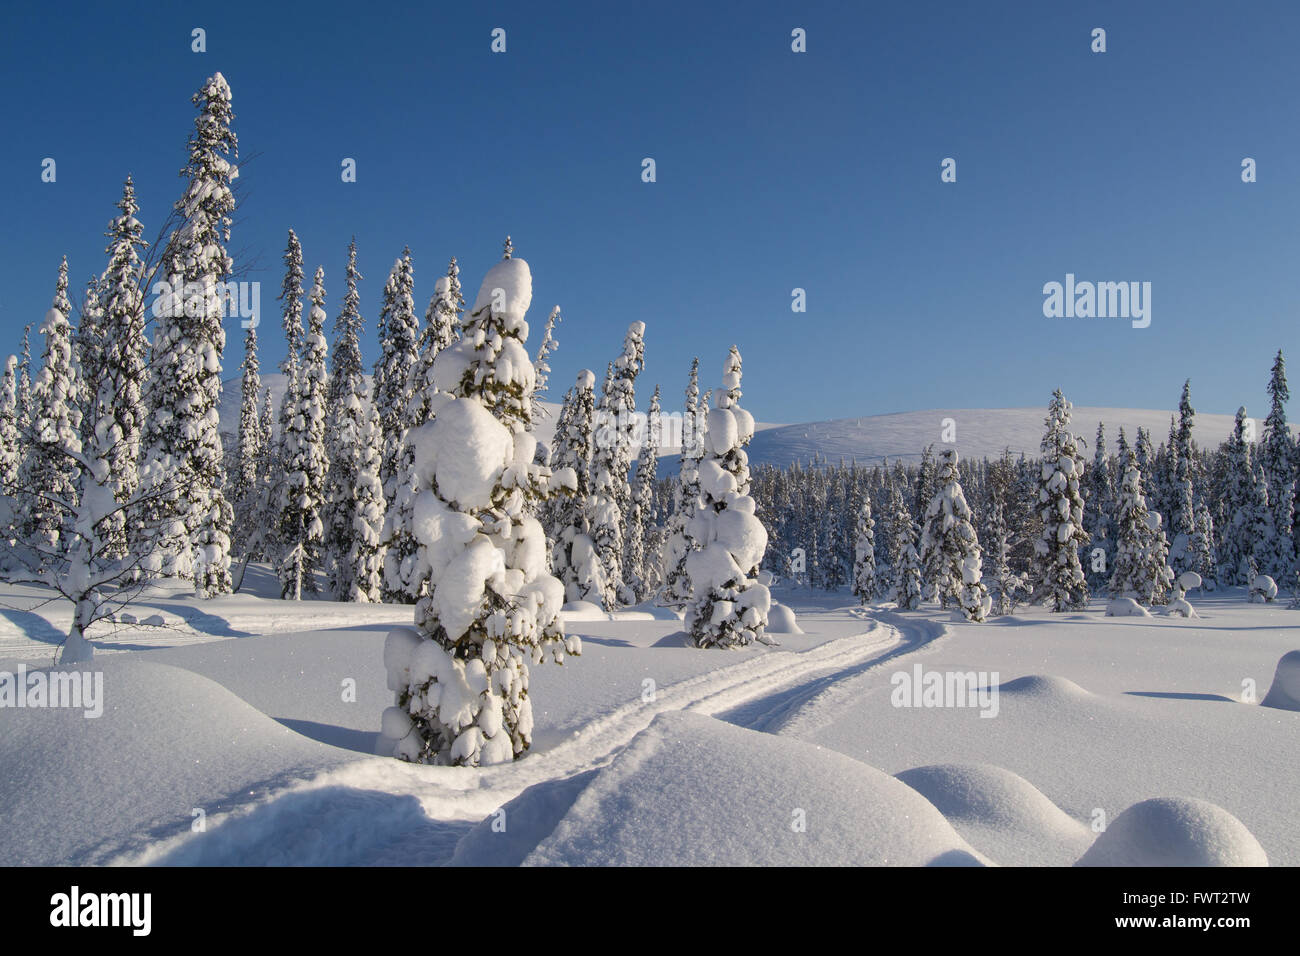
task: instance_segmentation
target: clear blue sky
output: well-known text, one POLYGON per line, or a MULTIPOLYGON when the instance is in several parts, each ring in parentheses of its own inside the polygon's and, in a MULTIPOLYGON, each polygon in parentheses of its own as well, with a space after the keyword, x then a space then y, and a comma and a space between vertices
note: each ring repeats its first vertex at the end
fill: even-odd
MULTIPOLYGON (((128 171, 134 176, 149 237, 179 194, 195 88, 219 69, 233 89, 244 193, 230 248, 263 284, 263 369, 282 358, 277 302, 286 229, 300 234, 308 274, 324 264, 331 322, 339 307, 348 237, 358 236, 368 362, 378 353, 374 328, 384 277, 405 244, 413 250, 420 314, 450 255, 459 256, 468 299, 509 232, 534 271, 533 343, 552 303, 563 307, 551 392, 556 399, 583 366, 602 372, 631 320, 647 323, 646 387, 661 381, 671 406, 678 404, 692 355, 701 356, 705 387, 716 384, 729 344, 744 353, 746 403, 760 420, 795 421, 927 408, 1043 405, 1057 385, 1078 405, 1173 407, 1185 377, 1202 412, 1263 411, 1269 364, 1280 346, 1300 368, 1300 4, 1289 2, 1034 3, 1006 3, 252 3, 232 2, 183 13, 181 4, 6 5, 0 16, 0 98, 5 136, 0 179, 8 227, 0 231, 0 349, 16 352, 22 326, 47 310, 60 255, 68 254, 74 287, 105 266, 103 232, 128 171), (1152 326, 1139 331, 1122 319, 1045 319, 1042 286, 1070 272, 1082 279, 1152 282, 1152 326), (790 312, 791 288, 807 289, 808 313, 790 312), (358 183, 340 182, 342 157, 357 159, 358 183), (942 158, 957 159, 958 182, 940 183, 942 158), (1256 158, 1259 182, 1241 183, 1240 161, 1256 158), (190 30, 207 29, 207 53, 190 52, 190 30), (1090 30, 1107 29, 1107 53, 1090 52, 1090 30), (507 53, 489 52, 492 28, 507 30, 507 53), (792 28, 807 29, 808 53, 790 51, 792 28), (41 183, 41 159, 57 159, 57 183, 41 183), (656 159, 658 182, 641 182, 641 159, 656 159)), ((228 321, 227 376, 238 375, 243 333, 228 321)))

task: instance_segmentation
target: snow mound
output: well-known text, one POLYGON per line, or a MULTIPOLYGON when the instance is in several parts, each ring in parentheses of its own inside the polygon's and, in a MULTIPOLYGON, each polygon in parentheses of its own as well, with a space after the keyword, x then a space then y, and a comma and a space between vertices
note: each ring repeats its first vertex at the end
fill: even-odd
POLYGON ((1045 702, 1054 701, 1080 701, 1093 699, 1094 695, 1076 683, 1066 678, 1042 675, 1027 675, 1001 684, 998 688, 999 693, 1012 694, 1028 698, 1036 698, 1045 702))
POLYGON ((547 838, 598 772, 589 771, 569 778, 550 780, 532 786, 475 826, 458 845, 448 866, 518 866, 541 841, 547 838))
POLYGON ((1171 616, 1177 616, 1185 618, 1194 618, 1199 617, 1190 603, 1183 598, 1176 598, 1170 601, 1167 610, 1167 614, 1171 616))
POLYGON ((103 675, 103 715, 87 720, 80 709, 0 709, 0 806, 4 807, 5 826, 0 827, 0 858, 12 865, 94 864, 129 835, 145 843, 191 829, 197 808, 210 816, 285 775, 306 774, 355 759, 355 754, 305 738, 263 714, 218 683, 181 668, 142 660, 110 658, 92 668, 103 675))
POLYGON ((984 862, 922 795, 885 773, 833 751, 794 740, 743 729, 696 713, 674 712, 658 716, 586 787, 554 830, 524 861, 531 865, 978 865, 984 862))
POLYGON ((1300 711, 1300 650, 1293 650, 1284 655, 1279 661, 1268 693, 1260 704, 1264 706, 1287 710, 1300 711))
POLYGON ((604 621, 609 620, 609 614, 600 607, 594 603, 585 601, 576 601, 564 604, 561 610, 561 616, 565 622, 590 621, 604 621))
POLYGON ((1105 614, 1109 617, 1151 617, 1150 613, 1133 598, 1122 597, 1111 600, 1107 605, 1105 614))
POLYGON ((774 602, 771 606, 768 613, 768 623, 766 629, 767 633, 786 634, 801 634, 805 633, 799 625, 794 611, 787 606, 774 602))
POLYGON ((1215 804, 1192 798, 1159 798, 1142 801, 1128 808, 1114 820, 1076 864, 1082 866, 1268 866, 1266 853, 1250 831, 1234 816, 1215 804))
POLYGON ((1069 865, 1092 843, 1092 833, 1086 825, 1072 818, 1024 778, 1003 768, 987 764, 941 764, 915 768, 899 773, 896 777, 926 797, 971 844, 977 847, 998 847, 997 862, 1009 865, 1069 865))

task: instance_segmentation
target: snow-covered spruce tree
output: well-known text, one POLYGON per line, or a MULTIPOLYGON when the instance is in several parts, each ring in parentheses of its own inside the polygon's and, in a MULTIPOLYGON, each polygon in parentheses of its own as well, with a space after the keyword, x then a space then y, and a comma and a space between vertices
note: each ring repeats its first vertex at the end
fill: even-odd
MULTIPOLYGON (((308 328, 302 339, 302 356, 297 368, 296 403, 288 421, 289 433, 282 445, 284 474, 278 510, 280 517, 279 537, 283 550, 278 564, 282 598, 300 600, 303 589, 314 590, 314 570, 318 567, 325 536, 325 486, 330 463, 326 450, 326 411, 328 387, 328 346, 324 331, 326 317, 323 267, 317 267, 309 297, 308 328)), ((355 453, 365 455, 365 446, 355 449, 355 453)), ((356 495, 362 495, 363 489, 358 485, 356 495)))
MULTIPOLYGON (((372 393, 380 418, 382 433, 382 459, 380 473, 386 500, 394 498, 408 407, 411 401, 411 372, 417 363, 420 329, 413 298, 413 270, 409 249, 404 249, 401 257, 396 260, 385 286, 379 323, 381 354, 375 366, 372 393)), ((404 591, 399 581, 386 582, 386 592, 396 597, 404 591)))
POLYGON ((20 417, 17 393, 17 357, 11 354, 6 360, 3 378, 0 382, 0 538, 6 546, 0 550, 0 571, 9 563, 9 553, 15 544, 13 522, 16 514, 15 497, 23 454, 24 442, 19 429, 20 417))
POLYGON ((259 468, 262 458, 263 429, 260 418, 261 382, 259 371, 256 329, 250 327, 246 332, 242 365, 240 415, 238 426, 235 469, 230 482, 230 497, 234 510, 233 534, 236 548, 246 552, 257 551, 250 545, 256 535, 261 516, 258 509, 259 468))
POLYGON ((1257 552, 1261 572, 1279 580, 1286 580, 1295 562, 1292 535, 1293 531, 1294 461, 1294 441, 1287 423, 1285 404, 1290 399, 1283 355, 1279 349, 1272 369, 1268 389, 1271 402, 1270 412, 1264 423, 1258 450, 1258 460, 1264 471, 1268 485, 1268 498, 1271 510, 1271 537, 1263 553, 1257 552))
POLYGON ((44 340, 43 365, 31 389, 32 421, 27 440, 27 454, 20 467, 20 485, 25 491, 37 493, 30 501, 24 501, 19 523, 19 537, 26 546, 47 557, 59 551, 71 528, 75 513, 79 472, 74 456, 81 451, 81 412, 74 398, 78 393, 77 369, 73 360, 72 329, 67 317, 71 309, 67 294, 67 257, 60 266, 53 303, 40 328, 44 340))
POLYGON ((961 486, 957 452, 952 448, 941 452, 935 476, 936 491, 925 514, 920 555, 924 580, 933 588, 937 598, 945 609, 952 602, 958 606, 968 621, 982 622, 992 606, 981 578, 981 550, 972 520, 973 516, 961 486))
POLYGON ((1184 383, 1179 408, 1179 418, 1172 437, 1173 465, 1173 479, 1171 493, 1171 563, 1176 575, 1197 569, 1200 557, 1193 553, 1193 537, 1196 532, 1194 478, 1196 450, 1192 442, 1191 433, 1194 421, 1194 410, 1190 404, 1190 381, 1184 383))
POLYGON ((1093 462, 1085 475, 1085 529, 1091 540, 1090 552, 1100 549, 1104 558, 1099 568, 1089 555, 1086 572, 1090 586, 1102 588, 1109 577, 1109 571, 1114 559, 1114 543, 1111 525, 1115 493, 1109 458, 1107 453, 1104 423, 1098 423, 1093 462))
POLYGON ((418 574, 418 543, 413 530, 414 502, 419 490, 415 473, 415 448, 405 437, 430 420, 437 390, 433 377, 434 364, 438 355, 458 339, 463 299, 460 292, 456 260, 452 257, 447 274, 438 279, 426 313, 426 324, 420 336, 417 359, 411 369, 407 390, 408 399, 403 425, 403 435, 397 473, 392 493, 388 496, 381 542, 384 564, 384 599, 391 602, 414 603, 427 590, 428 581, 418 574))
POLYGON ((875 523, 872 515, 870 498, 865 496, 857 516, 853 592, 863 606, 875 600, 877 591, 875 549, 875 523))
POLYGON ((301 355, 304 335, 303 322, 304 275, 301 245, 293 229, 289 229, 287 243, 282 259, 285 266, 285 273, 277 300, 282 302, 282 327, 285 335, 286 353, 279 367, 285 378, 285 388, 281 397, 278 415, 278 434, 274 450, 275 474, 262 476, 272 484, 268 490, 267 519, 264 534, 269 555, 279 564, 287 547, 281 539, 281 528, 287 520, 291 526, 295 520, 284 513, 286 498, 283 487, 283 477, 287 472, 287 463, 300 439, 293 423, 299 404, 299 391, 301 372, 301 355))
POLYGON ((1221 582, 1228 585, 1250 585, 1244 575, 1244 562, 1253 552, 1254 542, 1251 537, 1250 519, 1255 487, 1251 445, 1246 439, 1246 408, 1240 407, 1237 411, 1233 430, 1221 453, 1225 475, 1223 483, 1224 512, 1228 521, 1219 528, 1219 553, 1218 560, 1221 582))
POLYGON ((20 433, 26 434, 30 432, 30 428, 33 417, 31 394, 31 359, 30 336, 32 325, 28 323, 24 328, 21 344, 18 371, 17 396, 19 415, 20 433))
POLYGON ((995 599, 993 611, 998 617, 1013 614, 1025 586, 1024 578, 1012 570, 1011 563, 1011 534, 1006 522, 1001 501, 994 500, 989 527, 990 533, 989 546, 992 564, 990 578, 995 599))
POLYGON ((686 559, 693 597, 687 617, 688 632, 697 647, 738 648, 764 638, 771 598, 768 589, 756 579, 767 544, 767 530, 755 514, 756 506, 750 493, 750 475, 746 447, 753 435, 753 418, 739 403, 741 396, 742 364, 739 350, 733 345, 723 367, 723 384, 709 413, 704 443, 706 452, 698 467, 702 502, 691 523, 691 536, 699 545, 686 559))
POLYGON ((1077 450, 1077 438, 1070 432, 1071 406, 1059 389, 1054 392, 1045 422, 1046 432, 1041 444, 1042 457, 1038 487, 1039 512, 1043 522, 1043 530, 1036 544, 1032 572, 1035 601, 1048 601, 1056 612, 1079 609, 1087 605, 1088 589, 1079 558, 1079 549, 1090 541, 1083 526, 1084 500, 1080 485, 1085 465, 1077 450))
POLYGON ((1250 498, 1246 509, 1247 521, 1247 537, 1252 543, 1251 552, 1244 558, 1240 574, 1248 588, 1252 586, 1256 577, 1266 572, 1267 563, 1276 559, 1275 533, 1273 524, 1274 514, 1269 497, 1267 474, 1258 460, 1253 463, 1253 483, 1250 498))
MULTIPOLYGON (((107 480, 119 502, 128 500, 139 484, 140 447, 144 418, 142 395, 146 375, 148 346, 141 284, 142 264, 138 250, 146 246, 142 238, 143 227, 135 217, 138 211, 132 179, 127 177, 117 209, 121 213, 110 222, 107 232, 109 262, 98 284, 98 370, 92 387, 91 422, 83 422, 83 445, 89 441, 88 425, 112 419, 121 439, 107 444, 109 475, 107 480)), ((112 557, 143 553, 139 515, 123 509, 106 516, 99 530, 105 540, 105 553, 112 557)))
POLYGON ((1203 588, 1207 591, 1214 591, 1217 586, 1218 572, 1213 520, 1208 506, 1203 500, 1196 508, 1196 529, 1191 540, 1191 551, 1194 560, 1190 569, 1200 575, 1203 588))
POLYGON ((593 533, 597 553, 604 567, 607 586, 603 604, 605 610, 613 610, 621 600, 633 598, 625 582, 624 556, 627 540, 627 523, 631 510, 631 491, 628 479, 635 440, 635 379, 644 365, 644 322, 632 322, 628 329, 621 354, 612 364, 601 399, 592 469, 593 495, 602 501, 593 533))
POLYGON ((1116 555, 1108 590, 1112 598, 1131 598, 1147 606, 1163 601, 1173 580, 1173 573, 1167 562, 1167 548, 1158 513, 1148 511, 1143 486, 1143 477, 1134 452, 1128 449, 1121 464, 1122 476, 1119 487, 1118 510, 1116 518, 1116 555))
POLYGON ((434 370, 438 391, 433 419, 413 436, 420 493, 416 503, 416 529, 432 587, 416 604, 415 628, 397 628, 387 638, 383 657, 396 701, 383 715, 383 740, 396 756, 409 761, 473 766, 504 762, 521 756, 530 745, 533 724, 528 665, 581 652, 578 638, 565 638, 560 612, 564 588, 546 570, 546 539, 539 521, 527 513, 528 502, 549 495, 549 469, 536 463, 536 440, 529 431, 534 370, 525 349, 528 328, 525 316, 531 297, 531 277, 526 261, 511 256, 507 245, 507 257, 487 272, 460 342, 437 357, 434 370))
POLYGON ((383 565, 384 559, 381 537, 385 516, 385 503, 380 475, 382 434, 377 409, 368 400, 356 448, 357 463, 356 482, 352 506, 353 522, 351 549, 346 558, 350 571, 351 591, 340 596, 344 601, 377 603, 382 600, 383 565))
POLYGON ((592 533, 600 502, 592 496, 590 475, 595 446, 594 429, 595 408, 594 373, 584 369, 578 375, 557 428, 552 457, 553 485, 564 492, 555 495, 550 515, 554 530, 551 557, 553 572, 563 585, 567 601, 602 602, 606 591, 605 568, 596 553, 592 533))
POLYGON ((661 575, 658 570, 659 558, 655 548, 654 503, 654 488, 661 435, 660 389, 656 384, 647 413, 645 430, 640 447, 627 526, 628 533, 625 554, 625 578, 635 603, 650 597, 661 575))
POLYGON ((147 460, 180 472, 172 500, 161 499, 161 517, 172 519, 158 539, 152 568, 164 574, 193 576, 198 596, 210 597, 231 591, 229 535, 234 514, 222 491, 223 451, 219 431, 222 359, 225 342, 224 303, 217 287, 232 273, 232 262, 226 251, 235 199, 230 187, 238 172, 230 160, 236 156, 237 140, 231 129, 231 90, 219 72, 207 80, 192 101, 200 109, 189 145, 189 163, 181 174, 189 178, 185 194, 176 206, 183 223, 170 237, 164 257, 171 288, 155 311, 157 315, 150 380, 150 408, 144 436, 147 460))
POLYGON ((368 412, 369 397, 363 370, 360 343, 363 321, 359 311, 360 299, 357 284, 362 277, 356 267, 356 244, 354 238, 349 245, 348 263, 345 274, 346 290, 342 308, 335 322, 335 338, 329 382, 325 439, 328 467, 325 484, 323 514, 325 563, 328 569, 330 593, 337 599, 346 599, 357 591, 357 571, 351 560, 354 555, 358 506, 354 493, 360 481, 361 464, 360 443, 368 412))
POLYGON ((901 484, 897 483, 892 487, 889 520, 890 542, 890 561, 893 577, 889 598, 895 601, 900 610, 916 610, 922 601, 922 584, 919 557, 916 550, 917 530, 901 492, 901 484))
POLYGON ((535 420, 544 414, 540 396, 546 389, 551 368, 548 361, 550 354, 558 348, 558 343, 555 337, 555 329, 561 319, 560 306, 556 304, 549 315, 541 344, 534 362, 535 388, 533 399, 532 415, 535 420))
POLYGON ((686 559, 696 547, 688 532, 689 524, 699 506, 699 462, 703 452, 703 428, 705 416, 701 414, 699 403, 698 370, 699 361, 696 357, 692 362, 689 380, 685 395, 682 442, 673 511, 667 531, 665 551, 666 583, 663 592, 663 603, 668 606, 685 607, 690 601, 690 577, 686 569, 686 559))

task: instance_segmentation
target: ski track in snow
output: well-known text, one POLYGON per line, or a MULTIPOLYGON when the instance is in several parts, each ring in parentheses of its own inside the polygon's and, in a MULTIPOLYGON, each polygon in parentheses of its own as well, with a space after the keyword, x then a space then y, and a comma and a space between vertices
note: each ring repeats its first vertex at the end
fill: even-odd
POLYGON ((206 833, 184 832, 118 853, 105 861, 109 865, 183 864, 188 865, 435 865, 447 862, 464 832, 533 785, 573 777, 605 766, 661 713, 685 710, 716 717, 749 729, 777 732, 807 720, 810 713, 833 710, 837 702, 850 700, 855 681, 884 663, 915 650, 947 633, 941 624, 854 609, 868 626, 862 633, 830 641, 803 652, 774 650, 658 689, 653 701, 626 704, 584 725, 564 742, 512 764, 475 768, 426 767, 386 758, 363 759, 275 791, 261 800, 209 819, 206 833))

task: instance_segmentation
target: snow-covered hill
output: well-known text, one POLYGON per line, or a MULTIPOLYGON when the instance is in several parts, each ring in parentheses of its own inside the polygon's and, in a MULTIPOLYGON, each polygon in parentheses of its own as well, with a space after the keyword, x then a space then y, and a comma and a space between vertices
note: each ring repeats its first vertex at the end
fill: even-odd
MULTIPOLYGON (((1047 408, 1037 408, 989 409, 939 409, 771 427, 756 433, 749 447, 750 464, 788 465, 796 461, 807 463, 815 454, 832 463, 855 460, 870 464, 885 458, 916 462, 927 444, 946 448, 944 430, 951 418, 956 447, 963 458, 996 458, 1007 448, 1014 454, 1038 455, 1047 408)), ((1076 406, 1073 410, 1074 431, 1085 439, 1084 455, 1090 459, 1098 422, 1105 422, 1108 448, 1113 452, 1120 427, 1132 442, 1139 426, 1149 429, 1155 445, 1167 440, 1171 411, 1076 406)), ((1202 446, 1215 448, 1230 435, 1235 418, 1229 414, 1197 414, 1192 437, 1202 446)), ((1257 434, 1262 428, 1262 421, 1256 421, 1257 434)))
MULTIPOLYGON (((945 447, 945 430, 951 418, 956 447, 963 458, 997 458, 1007 448, 1014 454, 1038 455, 1047 408, 1037 408, 985 409, 937 409, 796 424, 758 424, 748 451, 751 465, 768 464, 784 467, 794 462, 807 463, 816 456, 833 464, 842 460, 870 464, 888 460, 918 461, 925 446, 945 447)), ((1113 453, 1121 426, 1132 442, 1139 426, 1148 429, 1156 446, 1166 441, 1172 411, 1078 406, 1073 409, 1073 428, 1085 440, 1084 455, 1090 459, 1098 422, 1105 422, 1108 447, 1113 453)), ((1229 436, 1235 419, 1231 414, 1196 414, 1193 437, 1202 447, 1215 448, 1229 436)), ((220 415, 222 430, 234 434, 238 427, 240 383, 237 378, 225 381, 220 415)), ((537 424, 538 439, 549 445, 560 409, 558 403, 543 403, 545 414, 537 424)), ((262 375, 263 386, 271 389, 277 411, 285 386, 285 375, 274 373, 262 375)), ((660 475, 676 473, 678 447, 667 447, 661 450, 660 475)), ((1262 430, 1262 420, 1256 419, 1256 434, 1262 430)))

